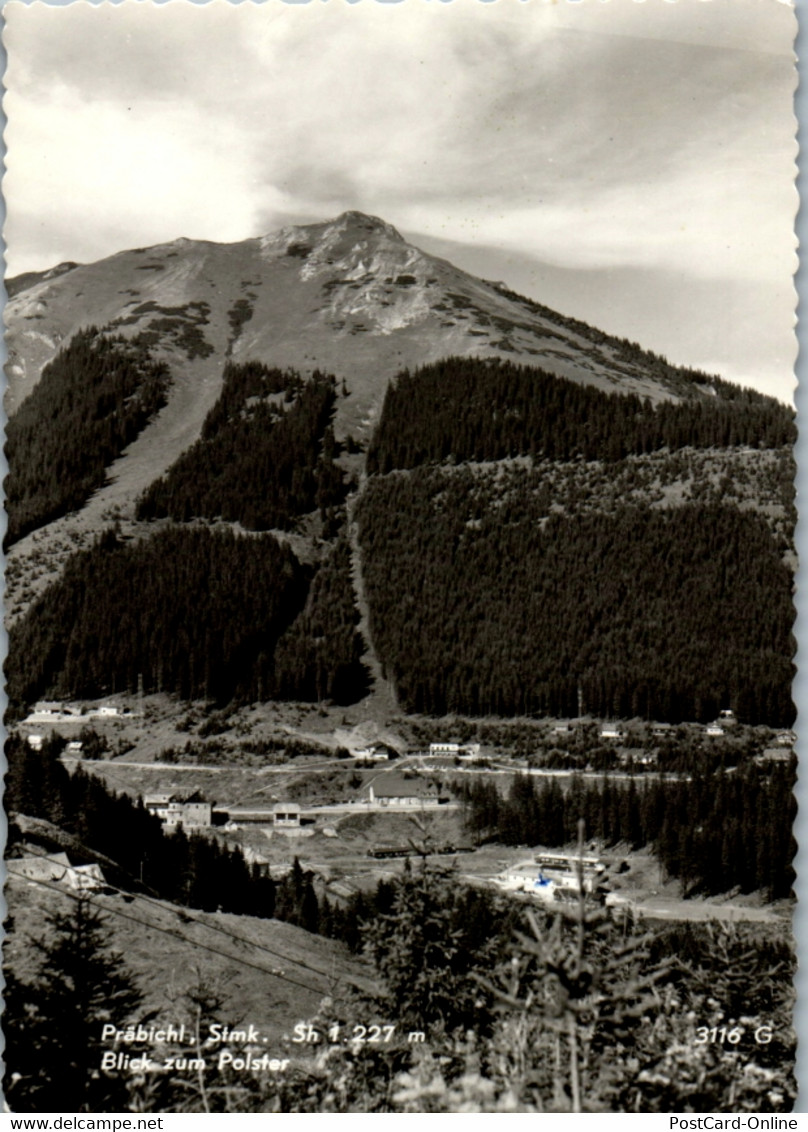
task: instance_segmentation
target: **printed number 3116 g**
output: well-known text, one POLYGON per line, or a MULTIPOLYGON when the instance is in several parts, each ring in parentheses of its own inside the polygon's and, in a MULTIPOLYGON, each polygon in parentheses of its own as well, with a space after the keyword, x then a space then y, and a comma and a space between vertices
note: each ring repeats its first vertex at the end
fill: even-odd
POLYGON ((741 1041, 742 1035, 741 1029, 737 1027, 730 1029, 723 1027, 714 1027, 710 1028, 703 1026, 696 1029, 695 1044, 721 1043, 722 1044, 727 1043, 735 1045, 741 1041))

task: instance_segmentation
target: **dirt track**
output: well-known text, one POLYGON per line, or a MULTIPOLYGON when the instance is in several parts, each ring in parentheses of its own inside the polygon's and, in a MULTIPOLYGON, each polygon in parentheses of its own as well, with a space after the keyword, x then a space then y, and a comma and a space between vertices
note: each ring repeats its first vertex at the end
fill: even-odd
POLYGON ((369 607, 362 574, 360 549, 358 535, 358 527, 355 517, 355 508, 361 493, 361 486, 360 491, 350 497, 347 502, 348 526, 351 554, 351 576, 356 605, 360 615, 360 619, 357 628, 367 648, 361 659, 371 672, 373 683, 373 690, 369 700, 373 700, 375 711, 371 714, 386 718, 398 714, 400 710, 392 683, 385 678, 380 660, 375 650, 371 636, 369 607))

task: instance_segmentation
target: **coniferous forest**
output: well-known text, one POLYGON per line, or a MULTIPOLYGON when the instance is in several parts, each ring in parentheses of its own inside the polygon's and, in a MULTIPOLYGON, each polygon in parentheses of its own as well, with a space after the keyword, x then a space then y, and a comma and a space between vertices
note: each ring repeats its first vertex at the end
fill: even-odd
POLYGON ((358 620, 350 574, 350 548, 343 535, 336 542, 314 577, 305 607, 280 640, 274 654, 271 676, 267 675, 267 687, 272 686, 275 698, 314 701, 330 700, 340 704, 354 703, 368 691, 368 676, 360 661, 364 646, 356 627, 358 620))
POLYGON ((59 581, 49 588, 11 632, 7 690, 12 714, 42 695, 91 696, 126 690, 167 691, 185 699, 208 698, 221 702, 283 698, 310 700, 329 698, 348 703, 364 694, 366 678, 359 660, 361 649, 356 632, 347 547, 339 542, 319 571, 301 565, 291 550, 268 535, 252 536, 195 526, 175 526, 137 542, 123 541, 111 530, 95 546, 72 557, 59 581))
POLYGON ((709 720, 729 704, 744 721, 788 725, 795 716, 790 690, 793 673, 791 576, 761 515, 734 507, 695 503, 667 509, 620 506, 608 514, 551 514, 539 523, 532 518, 533 499, 514 488, 505 506, 489 506, 473 471, 423 468, 371 479, 358 510, 372 632, 381 659, 407 710, 430 713, 576 715, 580 687, 586 711, 602 717, 709 720))
POLYGON ((722 383, 721 396, 654 404, 633 394, 614 394, 570 381, 538 369, 496 359, 449 358, 412 372, 404 371, 388 387, 380 421, 368 453, 368 471, 385 473, 396 468, 411 468, 444 460, 496 460, 521 454, 560 460, 584 459, 614 461, 663 448, 779 447, 795 442, 794 412, 771 397, 722 383))
POLYGON ((10 635, 10 654, 16 659, 8 675, 10 706, 31 701, 48 690, 57 695, 94 695, 137 688, 141 678, 144 689, 172 691, 184 698, 230 699, 251 677, 254 661, 271 649, 305 601, 307 578, 291 551, 268 537, 237 536, 230 532, 188 527, 166 529, 147 539, 129 544, 108 531, 93 548, 72 557, 59 581, 49 588, 10 635))
MULTIPOLYGON (((603 716, 706 720, 729 704, 743 721, 787 725, 793 720, 791 574, 785 563, 793 507, 782 479, 794 426, 790 409, 743 389, 654 407, 632 396, 609 394, 506 362, 452 359, 399 377, 390 388, 368 459, 369 470, 420 464, 408 470, 370 476, 356 510, 374 646, 406 709, 431 714, 575 714, 580 692, 587 711, 603 716), (756 446, 769 448, 758 512, 747 464, 710 470, 693 456, 756 446), (499 460, 521 452, 532 468, 503 465, 482 476, 474 463, 438 469, 428 461, 499 460), (599 490, 618 474, 631 500, 599 490), (677 463, 690 467, 689 495, 675 485, 677 463)), ((218 700, 287 698, 352 702, 367 691, 345 534, 320 552, 319 568, 304 567, 277 543, 179 528, 128 544, 110 534, 78 556, 12 632, 9 683, 13 711, 40 695, 93 695, 138 687, 218 700)), ((139 518, 218 518, 250 528, 289 527, 317 506, 331 536, 339 529, 344 486, 331 424, 336 395, 334 379, 317 373, 307 382, 294 373, 250 362, 226 367, 221 395, 205 421, 201 438, 139 501, 139 518)), ((124 347, 89 332, 63 356, 106 355, 124 347)))
MULTIPOLYGON (((318 566, 302 567, 291 550, 266 537, 259 541, 222 531, 177 526, 132 543, 108 531, 91 550, 73 555, 63 575, 13 629, 8 670, 11 713, 45 692, 61 695, 95 695, 138 688, 171 692, 184 698, 209 697, 217 700, 286 698, 351 702, 366 693, 350 575, 350 555, 344 539, 333 543, 318 566)), ((338 506, 345 493, 330 421, 336 397, 334 379, 315 372, 311 380, 257 363, 227 364, 221 396, 205 420, 200 440, 139 500, 140 519, 170 517, 186 522, 198 517, 223 519, 253 530, 292 526, 298 517, 318 507, 327 531, 339 529, 338 506)), ((87 361, 79 349, 108 358, 111 347, 93 334, 78 340, 68 357, 77 368, 87 361)), ((26 466, 22 453, 15 447, 9 454, 26 466)), ((49 388, 44 376, 38 390, 49 388)))
POLYGON ((165 402, 170 375, 165 363, 154 361, 145 346, 118 336, 107 336, 93 326, 79 332, 44 369, 40 380, 7 424, 6 453, 10 471, 5 483, 8 520, 7 545, 53 519, 81 506, 105 480, 107 467, 139 433, 165 402))
POLYGON ((163 476, 150 485, 137 504, 138 519, 170 518, 183 522, 198 517, 238 522, 248 529, 290 528, 295 518, 318 507, 324 517, 345 498, 341 472, 334 462, 336 447, 330 422, 336 396, 334 379, 317 372, 305 383, 295 372, 269 368, 255 361, 240 365, 226 363, 222 393, 205 420, 200 438, 163 476))
POLYGON ((746 893, 762 889, 770 900, 790 896, 795 874, 791 863, 797 848, 794 838, 796 760, 790 765, 778 765, 766 770, 750 764, 731 773, 699 771, 675 781, 662 778, 590 781, 573 775, 568 792, 562 789, 557 779, 537 779, 516 775, 506 796, 499 793, 492 779, 483 777, 459 784, 469 830, 476 837, 512 845, 566 846, 575 841, 578 820, 583 818, 588 835, 609 846, 623 843, 635 850, 651 846, 668 875, 679 878, 687 895, 724 893, 735 887, 746 893))

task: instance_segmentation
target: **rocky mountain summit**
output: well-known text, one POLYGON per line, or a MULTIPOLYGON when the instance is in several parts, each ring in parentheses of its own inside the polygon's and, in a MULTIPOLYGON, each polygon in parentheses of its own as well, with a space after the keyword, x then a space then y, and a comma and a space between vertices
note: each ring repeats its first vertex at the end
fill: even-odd
POLYGON ((413 246, 385 221, 350 210, 328 222, 288 227, 266 236, 228 245, 182 239, 148 248, 130 249, 90 265, 61 265, 59 269, 10 281, 11 298, 6 311, 9 350, 7 409, 11 414, 33 388, 43 367, 80 328, 94 324, 132 337, 144 334, 178 372, 176 396, 184 377, 205 388, 201 395, 206 404, 225 360, 255 360, 308 372, 320 367, 346 380, 349 396, 339 405, 336 432, 366 435, 376 421, 387 384, 396 372, 448 356, 500 356, 541 366, 546 371, 609 390, 638 393, 654 400, 694 395, 698 388, 681 380, 677 370, 629 345, 508 291, 504 285, 481 280, 413 246))

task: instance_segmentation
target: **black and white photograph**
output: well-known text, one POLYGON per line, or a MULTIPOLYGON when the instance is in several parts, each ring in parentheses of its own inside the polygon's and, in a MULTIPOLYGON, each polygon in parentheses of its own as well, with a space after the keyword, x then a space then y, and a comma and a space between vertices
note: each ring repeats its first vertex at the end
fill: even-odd
POLYGON ((796 9, 785 0, 362 0, 9 3, 2 7, 5 78, 5 739, 4 1112, 137 1115, 128 1128, 163 1128, 154 1114, 676 1114, 677 1130, 702 1127, 694 1114, 742 1115, 749 1130, 795 1128, 796 689, 796 9))

